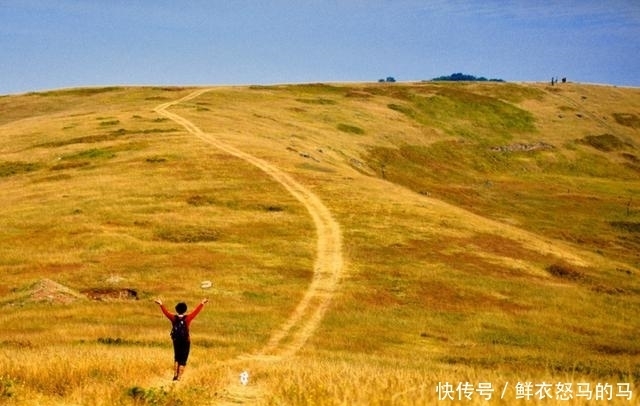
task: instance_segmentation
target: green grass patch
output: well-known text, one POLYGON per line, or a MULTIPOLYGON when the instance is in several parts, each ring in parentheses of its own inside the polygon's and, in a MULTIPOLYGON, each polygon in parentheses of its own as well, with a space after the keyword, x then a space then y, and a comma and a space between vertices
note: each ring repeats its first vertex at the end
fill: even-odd
POLYGON ((7 177, 20 174, 32 172, 40 169, 41 165, 37 163, 25 162, 15 162, 7 161, 5 162, 0 162, 0 177, 7 177))
POLYGON ((640 233, 640 222, 622 221, 613 221, 608 224, 618 229, 633 233, 640 233))
POLYGON ((85 167, 90 165, 90 162, 84 161, 65 161, 67 162, 63 162, 53 165, 50 169, 53 171, 58 171, 72 169, 85 167))
POLYGON ((612 115, 616 122, 621 125, 633 128, 640 128, 640 116, 632 113, 613 113, 612 115))
POLYGON ((120 123, 120 120, 115 119, 113 120, 106 120, 99 123, 100 127, 107 127, 116 125, 120 123))
POLYGON ((602 151, 606 152, 615 151, 623 149, 628 145, 614 135, 610 134, 604 134, 600 135, 591 135, 587 136, 580 140, 580 142, 602 151))
POLYGON ((391 103, 386 106, 390 109, 401 113, 412 119, 417 119, 418 115, 418 114, 414 109, 409 106, 403 104, 391 103))
POLYGON ((301 103, 313 105, 336 105, 337 103, 335 100, 326 98, 299 98, 295 100, 301 103))
POLYGON ((403 99, 410 103, 389 103, 387 107, 402 114, 424 126, 443 129, 450 134, 487 142, 487 140, 510 140, 514 133, 536 132, 535 119, 531 113, 501 99, 476 93, 466 89, 452 86, 438 89, 436 93, 425 95, 415 94, 403 95, 403 99))
POLYGON ((83 143, 89 144, 94 143, 102 143, 116 140, 127 135, 135 135, 140 134, 144 135, 153 134, 172 133, 178 131, 176 128, 155 128, 135 130, 129 130, 122 128, 119 129, 110 131, 106 133, 97 134, 71 138, 55 141, 50 141, 37 144, 33 147, 40 148, 54 148, 83 143))
MULTIPOLYGON (((513 153, 501 153, 471 142, 439 141, 426 146, 418 145, 404 145, 397 148, 377 147, 370 149, 365 161, 372 172, 387 180, 404 186, 418 193, 438 198, 480 214, 497 219, 516 219, 522 227, 557 238, 588 245, 599 252, 608 251, 612 255, 621 255, 615 247, 622 243, 630 248, 638 246, 632 238, 624 237, 629 228, 634 230, 634 221, 607 223, 602 218, 612 219, 633 211, 628 199, 621 201, 617 191, 619 187, 635 189, 632 185, 638 174, 624 162, 617 163, 600 154, 583 150, 574 151, 570 154, 561 148, 513 153), (574 191, 577 184, 581 185, 579 191, 574 191), (562 228, 556 227, 559 222, 563 224, 562 228), (593 213, 600 213, 595 219, 593 213)), ((633 256, 628 250, 625 255, 629 258, 633 256)))
POLYGON ((475 92, 506 101, 510 103, 520 103, 527 100, 531 100, 542 101, 545 95, 543 90, 532 87, 519 85, 511 83, 504 83, 504 84, 485 86, 474 86, 473 88, 475 92))
POLYGON ((130 129, 121 128, 111 132, 111 135, 120 136, 124 135, 141 134, 147 135, 148 134, 154 134, 173 133, 179 130, 175 128, 160 128, 140 129, 128 130, 130 129))
POLYGON ((91 160, 102 159, 110 159, 116 156, 115 152, 109 148, 93 148, 62 156, 62 159, 67 160, 80 160, 87 159, 91 160))
POLYGON ((133 386, 127 389, 126 394, 130 398, 134 405, 176 405, 183 404, 183 402, 178 395, 176 395, 172 389, 168 389, 164 387, 158 387, 146 388, 138 386, 133 386))
POLYGON ((78 137, 57 141, 53 141, 42 143, 35 145, 35 147, 42 148, 52 148, 61 147, 69 145, 79 144, 84 143, 95 143, 106 142, 114 140, 118 138, 121 134, 115 132, 111 132, 106 134, 100 134, 78 137))
MULTIPOLYGON (((290 85, 284 86, 285 89, 293 93, 322 94, 320 95, 344 94, 345 91, 343 87, 337 86, 321 83, 313 83, 309 84, 290 85)), ((278 87, 272 87, 272 89, 278 89, 278 87)))
POLYGON ((337 130, 347 133, 362 135, 366 132, 361 128, 353 125, 343 123, 339 123, 337 126, 337 130))

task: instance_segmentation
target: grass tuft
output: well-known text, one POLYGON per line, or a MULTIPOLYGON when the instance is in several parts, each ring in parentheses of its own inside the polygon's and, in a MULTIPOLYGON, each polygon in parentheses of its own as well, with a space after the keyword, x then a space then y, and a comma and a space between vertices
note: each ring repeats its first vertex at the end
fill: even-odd
POLYGON ((151 163, 163 163, 168 161, 169 160, 165 157, 161 156, 153 156, 145 159, 146 162, 151 163))
POLYGON ((353 125, 341 123, 340 122, 337 126, 337 130, 347 133, 356 134, 360 135, 365 133, 365 131, 361 128, 353 125))
POLYGON ((129 398, 131 398, 136 406, 141 405, 157 406, 166 405, 180 405, 184 404, 181 400, 173 395, 172 392, 163 387, 157 388, 153 387, 149 388, 145 388, 137 386, 133 386, 128 389, 126 393, 129 398))
POLYGON ((326 98, 298 98, 300 99, 296 99, 296 101, 306 104, 315 105, 336 105, 337 103, 335 100, 326 98))
POLYGON ((6 400, 10 398, 14 397, 15 393, 14 387, 16 386, 16 382, 12 379, 10 377, 0 376, 0 399, 4 399, 6 400))
POLYGON ((173 227, 167 226, 162 227, 155 231, 155 237, 160 240, 175 243, 188 243, 211 242, 217 241, 220 237, 220 233, 216 230, 191 226, 173 227))
POLYGON ((266 211, 269 212, 281 212, 285 210, 285 208, 281 206, 277 205, 266 205, 261 207, 266 211))
POLYGON ((201 195, 193 195, 188 197, 186 201, 189 205, 196 206, 204 206, 211 205, 215 203, 215 201, 212 197, 201 195))
POLYGON ((640 233, 640 222, 624 221, 613 221, 608 224, 618 229, 633 233, 640 233))
POLYGON ((120 122, 120 120, 115 119, 113 120, 107 120, 100 122, 99 126, 100 125, 102 127, 107 127, 119 124, 120 122))

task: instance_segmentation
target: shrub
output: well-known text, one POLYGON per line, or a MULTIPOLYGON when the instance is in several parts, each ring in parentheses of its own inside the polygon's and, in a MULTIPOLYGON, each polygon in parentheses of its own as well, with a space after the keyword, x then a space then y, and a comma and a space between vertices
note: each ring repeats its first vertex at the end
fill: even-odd
POLYGON ((178 399, 173 399, 170 393, 164 387, 156 388, 150 388, 146 389, 138 386, 133 386, 127 390, 127 395, 133 399, 135 405, 158 405, 181 404, 182 402, 178 399))
POLYGON ((584 278, 584 275, 579 271, 569 265, 565 264, 553 264, 548 266, 546 270, 553 276, 563 279, 572 280, 579 280, 584 278))
POLYGON ((9 398, 13 397, 14 393, 14 385, 15 385, 14 381, 10 378, 6 377, 0 377, 0 399, 5 398, 9 398))

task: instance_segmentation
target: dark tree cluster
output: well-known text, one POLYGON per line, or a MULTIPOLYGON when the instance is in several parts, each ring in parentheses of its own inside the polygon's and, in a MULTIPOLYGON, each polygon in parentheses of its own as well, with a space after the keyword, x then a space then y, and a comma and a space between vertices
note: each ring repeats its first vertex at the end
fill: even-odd
POLYGON ((460 73, 454 73, 447 76, 442 76, 432 79, 432 81, 472 81, 487 82, 485 81, 492 82, 505 82, 501 79, 488 79, 484 77, 477 77, 472 75, 460 73))
POLYGON ((394 77, 393 77, 390 76, 385 79, 379 79, 378 82, 381 83, 395 83, 396 81, 394 77))

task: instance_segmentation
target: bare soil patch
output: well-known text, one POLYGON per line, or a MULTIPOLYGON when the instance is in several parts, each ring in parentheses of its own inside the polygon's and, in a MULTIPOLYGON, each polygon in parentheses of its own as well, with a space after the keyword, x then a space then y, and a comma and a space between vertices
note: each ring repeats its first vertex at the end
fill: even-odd
POLYGON ((50 279, 44 278, 28 286, 21 297, 12 304, 30 303, 70 304, 79 301, 84 301, 88 299, 100 301, 111 300, 138 300, 139 297, 137 289, 125 288, 92 288, 80 291, 75 290, 61 284, 50 279))
POLYGON ((137 290, 129 288, 94 288, 82 292, 84 295, 93 300, 103 301, 106 300, 137 300, 139 299, 137 290))
POLYGON ((38 281, 32 285, 27 290, 27 295, 25 301, 30 302, 47 302, 55 304, 68 304, 80 300, 86 300, 86 297, 80 293, 54 281, 46 278, 38 281))

